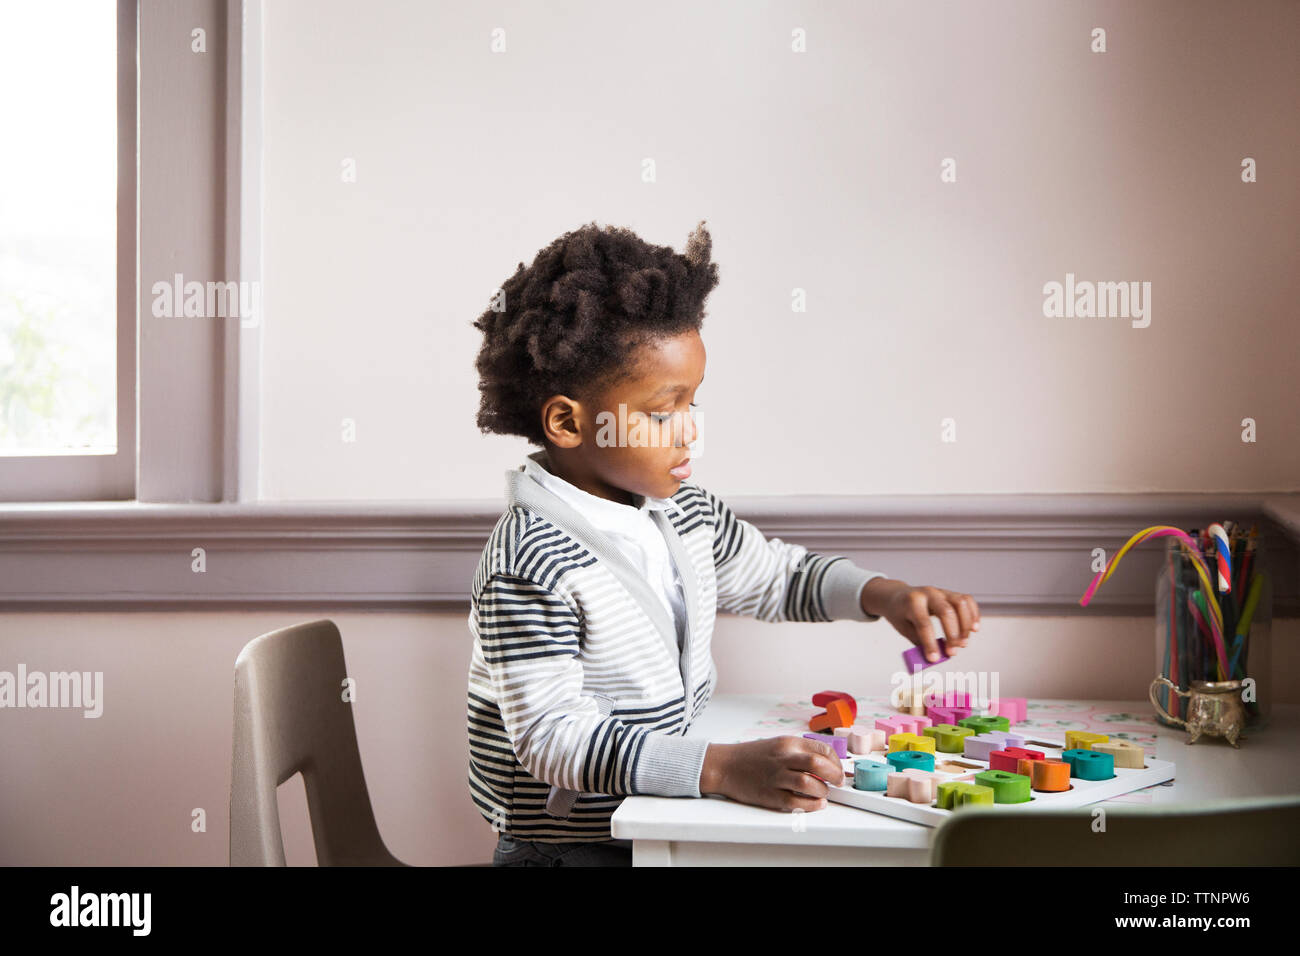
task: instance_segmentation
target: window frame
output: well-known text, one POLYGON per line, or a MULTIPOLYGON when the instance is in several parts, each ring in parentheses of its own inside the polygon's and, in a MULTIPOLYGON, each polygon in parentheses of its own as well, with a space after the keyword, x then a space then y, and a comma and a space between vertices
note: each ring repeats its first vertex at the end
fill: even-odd
POLYGON ((138 0, 117 0, 118 74, 117 372, 118 450, 114 455, 8 456, 0 459, 0 502, 74 506, 87 503, 255 502, 260 498, 259 414, 262 317, 245 329, 239 317, 188 319, 153 316, 153 285, 181 272, 186 280, 257 281, 261 280, 262 0, 179 0, 166 4, 143 4, 138 0), (205 31, 202 50, 193 41, 198 29, 205 31))

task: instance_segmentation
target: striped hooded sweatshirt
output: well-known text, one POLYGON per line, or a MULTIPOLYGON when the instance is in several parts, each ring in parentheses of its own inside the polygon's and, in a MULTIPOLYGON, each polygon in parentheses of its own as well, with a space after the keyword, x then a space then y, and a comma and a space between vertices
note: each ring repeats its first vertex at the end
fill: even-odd
MULTIPOLYGON (((706 707, 718 679, 710 645, 718 610, 770 621, 879 620, 860 608, 862 586, 883 573, 864 570, 845 557, 818 554, 763 534, 704 488, 685 480, 670 500, 676 507, 652 511, 682 580, 688 619, 681 648, 674 620, 629 559, 579 513, 520 468, 505 471, 507 508, 492 530, 472 582, 468 624, 474 642, 468 679, 469 792, 473 801, 494 829, 523 840, 553 843, 610 841, 610 817, 628 794, 696 797, 708 739, 683 736, 706 707)), ((544 450, 528 456, 543 464, 544 450)))

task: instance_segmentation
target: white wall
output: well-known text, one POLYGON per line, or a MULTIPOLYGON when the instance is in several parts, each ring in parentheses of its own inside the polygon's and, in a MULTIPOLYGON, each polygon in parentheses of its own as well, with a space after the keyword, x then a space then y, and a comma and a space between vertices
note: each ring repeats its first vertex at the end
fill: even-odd
POLYGON ((697 220, 709 220, 722 279, 708 305, 698 481, 723 494, 1297 490, 1300 486, 1300 419, 1296 415, 1300 125, 1294 123, 1300 8, 1290 2, 1016 2, 622 3, 347 3, 340 0, 276 0, 266 4, 265 491, 267 498, 494 497, 528 445, 475 430, 474 320, 503 280, 558 235, 589 220, 623 225, 679 250, 697 220), (1123 318, 1044 318, 1042 286, 1070 272, 1082 280, 1151 282, 1151 326, 1139 329, 1123 318), (1089 52, 1093 27, 1107 30, 1107 53, 1089 52), (1241 160, 1258 161, 1258 183, 1240 182, 1241 160), (1239 440, 1244 417, 1258 421, 1258 443, 1239 440), (793 288, 807 290, 808 313, 791 313, 793 288), (942 418, 955 418, 957 443, 940 442, 942 418), (956 158, 957 182, 939 181, 943 158, 956 158), (806 30, 807 53, 791 53, 792 29, 806 30), (340 182, 343 159, 356 160, 357 183, 340 182), (644 157, 657 162, 657 183, 640 181, 644 157), (489 52, 493 29, 505 30, 506 53, 489 52), (341 441, 343 418, 356 420, 357 442, 341 441))

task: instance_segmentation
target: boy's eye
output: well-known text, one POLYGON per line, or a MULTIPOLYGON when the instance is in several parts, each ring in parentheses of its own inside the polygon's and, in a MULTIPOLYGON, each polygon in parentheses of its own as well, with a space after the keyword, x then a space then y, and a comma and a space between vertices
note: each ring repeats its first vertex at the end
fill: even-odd
MULTIPOLYGON (((650 417, 654 419, 657 422, 662 423, 672 417, 676 413, 672 412, 666 413, 650 413, 650 417)), ((700 407, 697 403, 690 403, 690 408, 696 408, 700 407)))

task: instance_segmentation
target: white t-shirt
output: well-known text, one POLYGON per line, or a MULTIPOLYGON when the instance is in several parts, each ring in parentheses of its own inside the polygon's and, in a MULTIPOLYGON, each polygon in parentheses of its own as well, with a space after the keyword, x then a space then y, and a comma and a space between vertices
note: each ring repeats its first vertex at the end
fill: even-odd
POLYGON ((546 470, 531 457, 526 457, 524 467, 525 472, 580 513, 593 527, 607 536, 644 576, 654 589, 675 624, 679 650, 684 646, 686 623, 685 599, 681 581, 664 536, 650 514, 652 510, 681 510, 680 506, 670 499, 645 496, 640 508, 592 495, 546 470))

